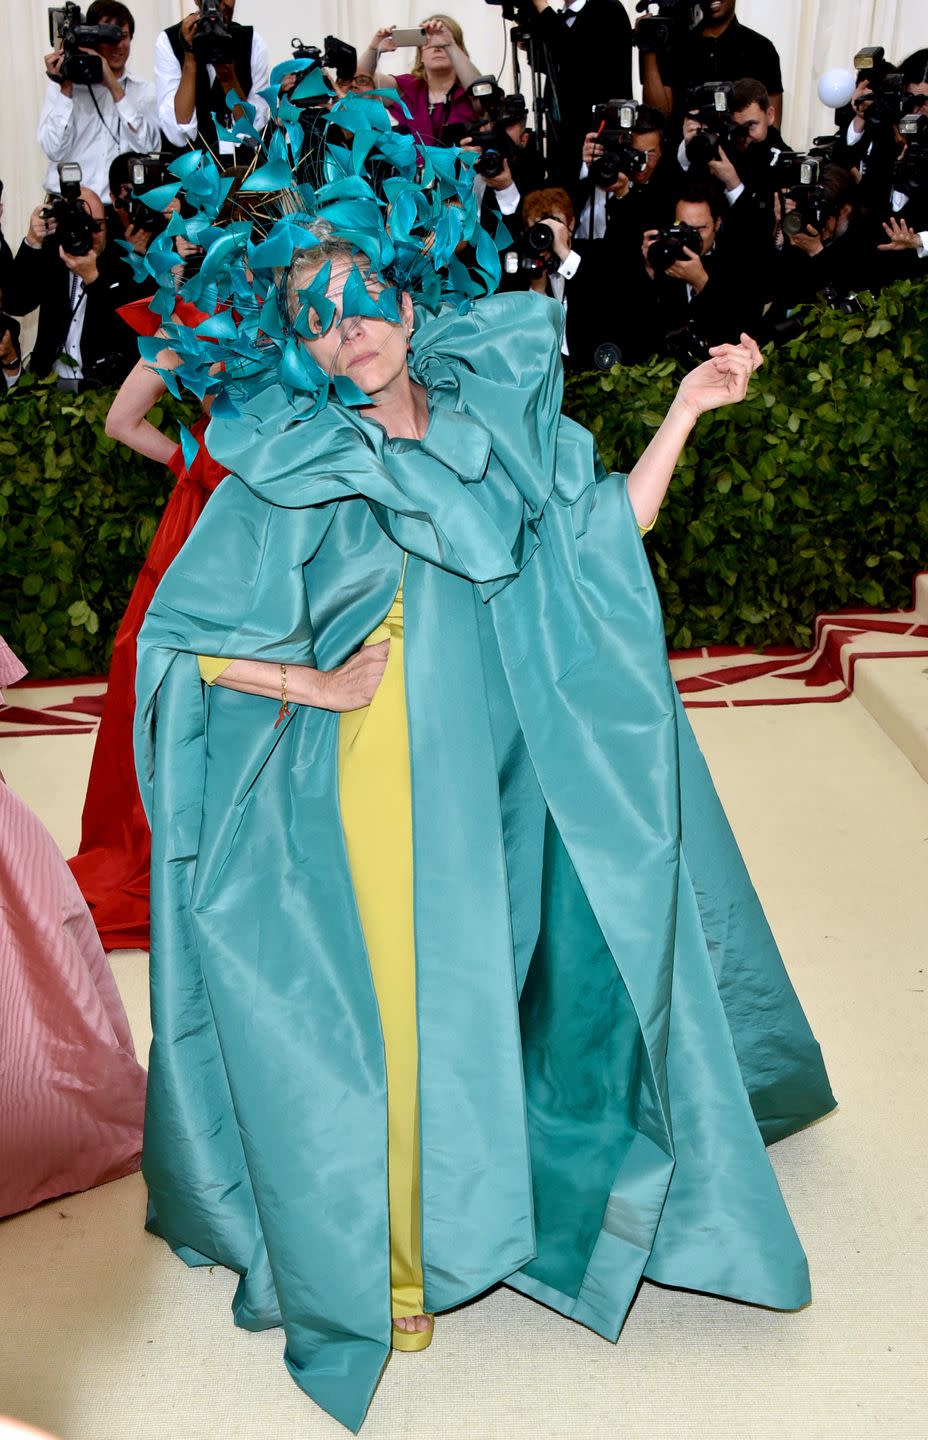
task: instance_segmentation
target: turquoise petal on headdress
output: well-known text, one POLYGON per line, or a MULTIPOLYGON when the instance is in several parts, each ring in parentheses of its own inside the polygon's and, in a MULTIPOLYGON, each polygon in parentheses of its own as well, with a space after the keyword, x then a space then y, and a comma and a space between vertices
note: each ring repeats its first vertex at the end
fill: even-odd
MULTIPOLYGON (((163 319, 166 338, 153 343, 175 350, 181 363, 164 378, 173 394, 182 386, 198 396, 215 395, 214 415, 225 405, 231 414, 248 395, 278 379, 291 395, 309 396, 297 418, 311 418, 331 393, 343 404, 369 404, 368 397, 347 377, 332 378, 319 367, 306 344, 311 313, 327 328, 335 311, 327 290, 332 267, 323 267, 301 291, 295 317, 288 312, 281 277, 291 263, 294 250, 321 243, 307 227, 322 218, 368 262, 352 267, 343 290, 343 312, 398 323, 402 288, 410 291, 418 308, 435 313, 445 303, 465 310, 499 281, 498 247, 505 227, 492 236, 482 229, 473 192, 472 160, 452 149, 421 145, 414 136, 393 131, 386 108, 378 97, 349 95, 318 117, 329 126, 320 160, 325 182, 317 189, 296 175, 304 140, 300 109, 290 97, 272 93, 287 73, 302 72, 296 95, 316 99, 330 94, 317 62, 287 59, 273 69, 266 93, 274 122, 259 150, 256 168, 246 181, 234 225, 218 222, 233 183, 205 151, 189 151, 169 164, 179 186, 165 186, 164 204, 176 188, 195 213, 186 220, 176 214, 143 259, 131 257, 129 263, 154 278, 158 288, 149 308, 163 319), (183 283, 180 293, 208 317, 195 329, 175 319, 177 254, 173 242, 179 234, 207 250, 199 272, 183 283), (249 214, 244 197, 257 192, 273 193, 249 214), (370 270, 387 286, 377 297, 367 292, 370 270), (454 254, 463 239, 471 249, 454 254)), ((240 114, 219 136, 232 140, 255 139, 254 108, 228 97, 240 114)), ((142 351, 155 359, 157 348, 142 351)), ((392 92, 386 98, 403 106, 392 92)))
POLYGON ((285 77, 290 74, 301 73, 306 70, 319 67, 318 61, 313 58, 298 58, 294 57, 278 63, 271 69, 269 77, 269 89, 278 87, 285 77))
MULTIPOLYGON (((311 67, 291 93, 291 101, 308 100, 317 99, 330 96, 332 92, 326 80, 323 72, 315 62, 308 62, 311 67)), ((290 66, 291 71, 297 67, 295 63, 290 66)), ((274 75, 279 67, 275 67, 274 75)))
POLYGON ((344 316, 364 316, 375 319, 382 319, 382 314, 375 300, 370 294, 357 264, 352 267, 344 284, 342 296, 342 312, 344 316))
POLYGON ((182 181, 170 182, 141 193, 138 198, 154 211, 161 212, 165 210, 181 189, 182 181))
POLYGON ((205 159, 209 158, 205 152, 194 149, 183 153, 170 162, 167 166, 168 171, 183 181, 188 180, 193 173, 203 165, 205 159))
POLYGON ((188 471, 191 469, 199 452, 199 444, 186 426, 180 421, 180 439, 184 464, 188 471))
POLYGON ((240 190, 245 192, 264 191, 271 191, 285 189, 290 182, 292 174, 289 162, 284 160, 277 160, 259 167, 242 182, 240 190))
POLYGON ((235 320, 230 310, 220 310, 197 325, 196 330, 197 336, 202 338, 225 339, 233 341, 237 338, 238 330, 235 320))

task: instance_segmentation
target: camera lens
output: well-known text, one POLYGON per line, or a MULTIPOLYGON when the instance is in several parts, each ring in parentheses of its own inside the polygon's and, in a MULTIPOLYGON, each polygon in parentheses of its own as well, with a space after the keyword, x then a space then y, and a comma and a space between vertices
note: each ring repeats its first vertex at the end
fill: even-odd
POLYGON ((542 222, 537 222, 528 229, 526 236, 526 244, 532 252, 539 254, 551 249, 554 242, 554 234, 550 227, 542 222))

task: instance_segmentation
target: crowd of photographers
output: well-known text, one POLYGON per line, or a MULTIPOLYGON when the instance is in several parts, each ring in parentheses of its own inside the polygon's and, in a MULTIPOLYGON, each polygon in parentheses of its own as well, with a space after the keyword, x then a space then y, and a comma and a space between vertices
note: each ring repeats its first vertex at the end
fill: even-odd
MULTIPOLYGON (((710 345, 750 332, 764 340, 789 335, 795 306, 818 295, 846 310, 856 307, 858 294, 928 268, 928 49, 894 66, 877 47, 856 56, 856 89, 836 115, 835 133, 794 151, 779 132, 784 87, 772 42, 739 23, 734 0, 642 0, 635 30, 618 0, 578 0, 556 9, 543 0, 520 0, 500 7, 512 28, 513 61, 533 104, 506 93, 471 61, 459 23, 436 14, 411 32, 382 27, 363 50, 328 36, 321 51, 294 41, 294 54, 325 66, 327 92, 302 98, 298 74, 287 78, 310 138, 319 141, 326 104, 347 91, 376 91, 398 125, 430 144, 458 144, 474 153, 474 183, 483 221, 494 233, 505 227, 502 286, 552 294, 566 310, 565 358, 576 368, 640 362, 657 353, 700 359, 710 345), (408 75, 381 70, 382 54, 413 46, 414 63, 408 75), (644 102, 629 97, 635 47, 644 102)), ((49 162, 46 191, 15 254, 0 235, 0 388, 14 386, 24 364, 40 375, 55 371, 63 388, 119 383, 137 358, 134 334, 117 311, 146 292, 126 260, 167 228, 179 202, 153 212, 143 197, 170 177, 164 167, 186 147, 207 147, 231 175, 243 175, 256 153, 229 129, 246 104, 258 130, 267 125, 268 48, 254 28, 234 22, 234 0, 200 0, 192 14, 156 37, 153 85, 129 69, 134 17, 118 0, 95 0, 84 14, 72 3, 53 13, 54 46, 45 57, 47 88, 37 138, 49 162), (17 317, 39 310, 36 344, 23 362, 17 317)), ((176 235, 178 289, 197 266, 201 253, 180 234, 176 235)), ((307 145, 308 179, 319 145, 307 145)))

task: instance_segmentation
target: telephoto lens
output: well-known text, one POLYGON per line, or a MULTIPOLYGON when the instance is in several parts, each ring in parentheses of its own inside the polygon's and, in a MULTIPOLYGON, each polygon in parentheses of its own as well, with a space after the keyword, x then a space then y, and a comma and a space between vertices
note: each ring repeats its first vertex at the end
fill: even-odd
POLYGON ((527 229, 525 240, 526 246, 532 253, 541 254, 552 249, 554 242, 554 234, 550 226, 542 222, 537 222, 527 229))

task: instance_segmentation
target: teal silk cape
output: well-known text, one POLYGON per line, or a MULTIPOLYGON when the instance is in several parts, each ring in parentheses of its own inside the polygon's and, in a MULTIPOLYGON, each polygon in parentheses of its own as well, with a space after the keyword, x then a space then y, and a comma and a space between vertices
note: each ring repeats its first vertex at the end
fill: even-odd
POLYGON ((152 828, 152 1046, 143 1168, 150 1192, 149 1225, 191 1265, 219 1263, 239 1273, 234 1319, 245 1328, 285 1327, 286 1363, 299 1386, 350 1429, 359 1429, 389 1352, 391 1326, 384 1054, 376 1003, 338 815, 335 713, 300 706, 275 730, 276 702, 200 684, 197 653, 336 667, 387 613, 401 579, 404 555, 405 668, 412 778, 421 1127, 422 1249, 427 1310, 455 1307, 501 1280, 615 1341, 641 1278, 785 1309, 809 1301, 808 1267, 764 1148, 834 1107, 820 1053, 788 978, 670 677, 657 597, 622 475, 605 473, 588 432, 561 415, 560 307, 534 296, 503 295, 419 321, 410 369, 428 389, 432 413, 423 442, 389 440, 381 426, 335 404, 306 421, 275 385, 249 402, 241 419, 212 421, 208 448, 231 469, 154 597, 138 646, 137 763, 152 828))

